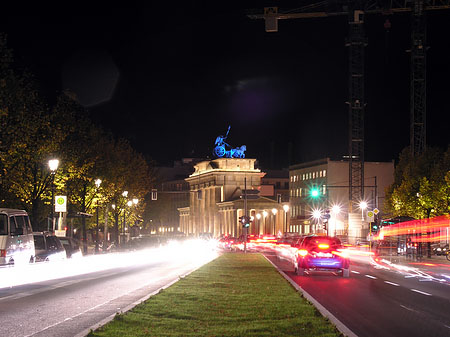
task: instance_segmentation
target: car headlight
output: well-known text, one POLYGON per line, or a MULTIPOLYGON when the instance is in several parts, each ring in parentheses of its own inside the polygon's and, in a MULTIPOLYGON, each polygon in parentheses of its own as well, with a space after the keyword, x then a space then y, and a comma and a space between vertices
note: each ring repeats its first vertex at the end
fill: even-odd
POLYGON ((437 248, 437 251, 441 251, 441 248, 437 248))

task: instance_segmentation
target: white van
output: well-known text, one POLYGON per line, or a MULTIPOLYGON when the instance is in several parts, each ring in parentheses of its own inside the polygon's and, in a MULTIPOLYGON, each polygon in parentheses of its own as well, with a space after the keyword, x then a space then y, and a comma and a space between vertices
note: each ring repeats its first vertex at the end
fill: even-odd
POLYGON ((33 233, 29 218, 27 212, 23 210, 0 208, 0 265, 19 265, 34 262, 35 258, 35 251, 33 233))

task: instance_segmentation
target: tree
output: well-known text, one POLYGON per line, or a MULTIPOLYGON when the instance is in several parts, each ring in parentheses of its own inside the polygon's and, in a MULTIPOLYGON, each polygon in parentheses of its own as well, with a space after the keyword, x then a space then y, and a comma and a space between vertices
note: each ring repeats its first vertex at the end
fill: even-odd
POLYGON ((414 158, 410 156, 409 149, 405 149, 401 154, 399 163, 395 170, 395 176, 394 183, 387 189, 386 198, 388 209, 394 216, 400 216, 404 215, 413 217, 419 219, 432 217, 449 213, 450 197, 450 150, 444 153, 442 150, 435 148, 428 148, 425 152, 414 158))

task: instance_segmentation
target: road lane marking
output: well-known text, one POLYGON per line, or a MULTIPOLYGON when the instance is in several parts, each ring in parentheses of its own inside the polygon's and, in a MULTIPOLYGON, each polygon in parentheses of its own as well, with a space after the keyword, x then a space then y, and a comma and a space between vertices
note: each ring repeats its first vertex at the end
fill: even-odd
POLYGON ((351 272, 356 274, 360 274, 361 273, 357 271, 353 271, 353 269, 351 272))
POLYGON ((410 290, 424 295, 431 296, 433 295, 419 290, 413 289, 410 290))
POLYGON ((370 275, 368 275, 366 274, 365 276, 372 279, 376 279, 378 278, 370 275))
POLYGON ((399 284, 388 281, 384 281, 385 283, 396 286, 399 286, 399 284))
POLYGON ((400 304, 401 307, 405 309, 413 312, 417 312, 417 311, 413 309, 400 304))

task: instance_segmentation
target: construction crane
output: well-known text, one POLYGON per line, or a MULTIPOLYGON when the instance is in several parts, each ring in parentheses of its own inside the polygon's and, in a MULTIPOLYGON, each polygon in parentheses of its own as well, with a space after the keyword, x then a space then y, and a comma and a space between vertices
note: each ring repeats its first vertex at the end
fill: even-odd
POLYGON ((426 53, 427 49, 426 40, 426 12, 444 9, 450 9, 450 0, 329 0, 325 1, 302 1, 304 5, 297 9, 281 12, 275 7, 266 7, 263 14, 249 14, 248 17, 252 19, 264 19, 266 32, 278 32, 278 20, 319 18, 340 16, 347 17, 349 28, 346 45, 349 49, 349 98, 348 102, 349 112, 348 154, 349 162, 349 212, 351 213, 355 204, 364 199, 364 112, 365 108, 364 93, 364 48, 367 44, 364 32, 364 16, 374 14, 389 14, 411 12, 411 51, 410 118, 410 147, 412 155, 416 156, 424 151, 426 146, 426 53))

